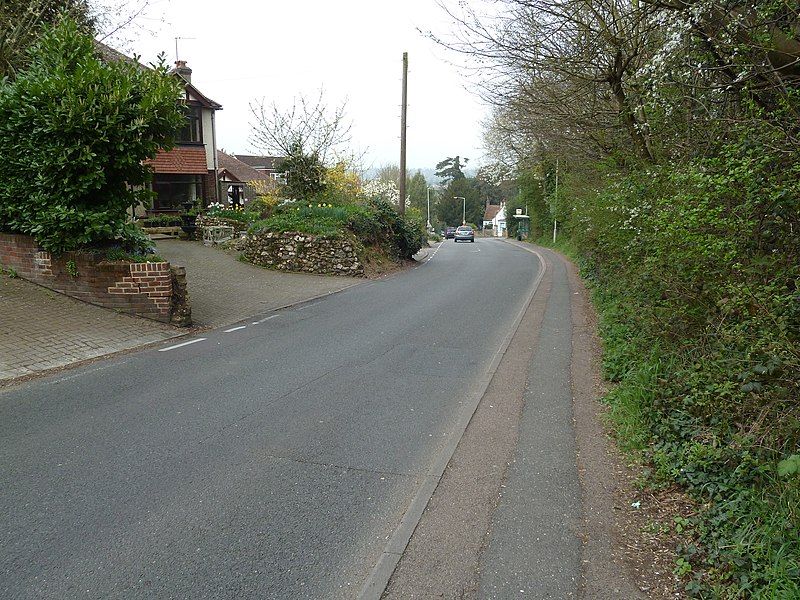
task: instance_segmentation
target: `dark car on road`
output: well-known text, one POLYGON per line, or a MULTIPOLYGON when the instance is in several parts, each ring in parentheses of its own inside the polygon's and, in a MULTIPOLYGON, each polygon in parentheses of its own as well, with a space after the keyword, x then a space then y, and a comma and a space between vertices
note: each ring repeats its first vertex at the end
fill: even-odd
POLYGON ((467 226, 461 226, 456 229, 454 235, 454 242, 463 241, 469 241, 474 243, 474 231, 471 227, 467 226))
POLYGON ((455 235, 456 229, 455 227, 448 227, 445 232, 445 239, 453 239, 455 235))

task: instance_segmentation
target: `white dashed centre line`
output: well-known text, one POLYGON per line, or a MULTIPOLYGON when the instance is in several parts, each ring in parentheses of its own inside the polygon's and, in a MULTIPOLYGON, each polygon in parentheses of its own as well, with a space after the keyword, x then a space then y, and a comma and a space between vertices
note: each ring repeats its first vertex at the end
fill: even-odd
POLYGON ((197 338, 192 340, 165 348, 157 350, 160 352, 164 352, 172 350, 189 345, 206 340, 208 338, 197 338))
POLYGON ((277 317, 279 315, 272 315, 270 316, 265 318, 258 321, 253 322, 252 324, 255 325, 261 324, 269 320, 277 317))

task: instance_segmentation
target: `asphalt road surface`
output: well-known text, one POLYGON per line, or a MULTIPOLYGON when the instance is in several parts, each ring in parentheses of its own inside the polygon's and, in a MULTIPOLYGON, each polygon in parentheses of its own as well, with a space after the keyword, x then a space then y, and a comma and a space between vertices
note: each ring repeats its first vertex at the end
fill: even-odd
MULTIPOLYGON (((339 599, 379 597, 493 377, 541 278, 538 256, 501 240, 479 238, 474 244, 442 244, 428 262, 415 269, 290 309, 258 315, 237 325, 4 389, 0 394, 0 599, 138 598, 339 599)), ((512 513, 497 512, 493 526, 497 532, 518 522, 512 513)), ((562 362, 569 345, 569 334, 554 337, 555 359, 562 362)), ((502 572, 485 578, 486 598, 504 584, 502 572)), ((506 562, 491 555, 504 549, 488 546, 489 565, 506 562)), ((522 500, 535 478, 513 489, 522 500)), ((571 462, 572 448, 558 450, 571 462)))

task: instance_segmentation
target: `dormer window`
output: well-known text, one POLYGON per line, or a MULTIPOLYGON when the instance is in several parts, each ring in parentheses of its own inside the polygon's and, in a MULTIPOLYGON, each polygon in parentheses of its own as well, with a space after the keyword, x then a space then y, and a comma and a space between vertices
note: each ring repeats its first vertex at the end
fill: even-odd
POLYGON ((184 105, 183 110, 186 116, 186 122, 184 126, 178 134, 176 141, 179 143, 202 143, 202 129, 201 106, 184 105))

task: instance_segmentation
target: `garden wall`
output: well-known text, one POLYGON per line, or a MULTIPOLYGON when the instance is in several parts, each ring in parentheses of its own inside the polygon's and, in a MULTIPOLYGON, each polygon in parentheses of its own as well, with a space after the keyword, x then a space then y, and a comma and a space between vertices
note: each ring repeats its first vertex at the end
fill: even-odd
POLYGON ((124 313, 181 326, 191 326, 191 308, 186 290, 186 276, 184 267, 173 267, 167 262, 146 263, 112 262, 102 261, 97 254, 78 252, 67 252, 56 255, 41 249, 30 236, 0 233, 0 266, 13 270, 22 278, 80 300, 124 313))
POLYGON ((248 261, 259 266, 280 270, 324 274, 331 274, 361 277, 365 276, 364 268, 356 252, 356 242, 352 240, 324 238, 307 234, 286 232, 282 233, 267 232, 262 234, 248 235, 238 243, 237 247, 248 261))

